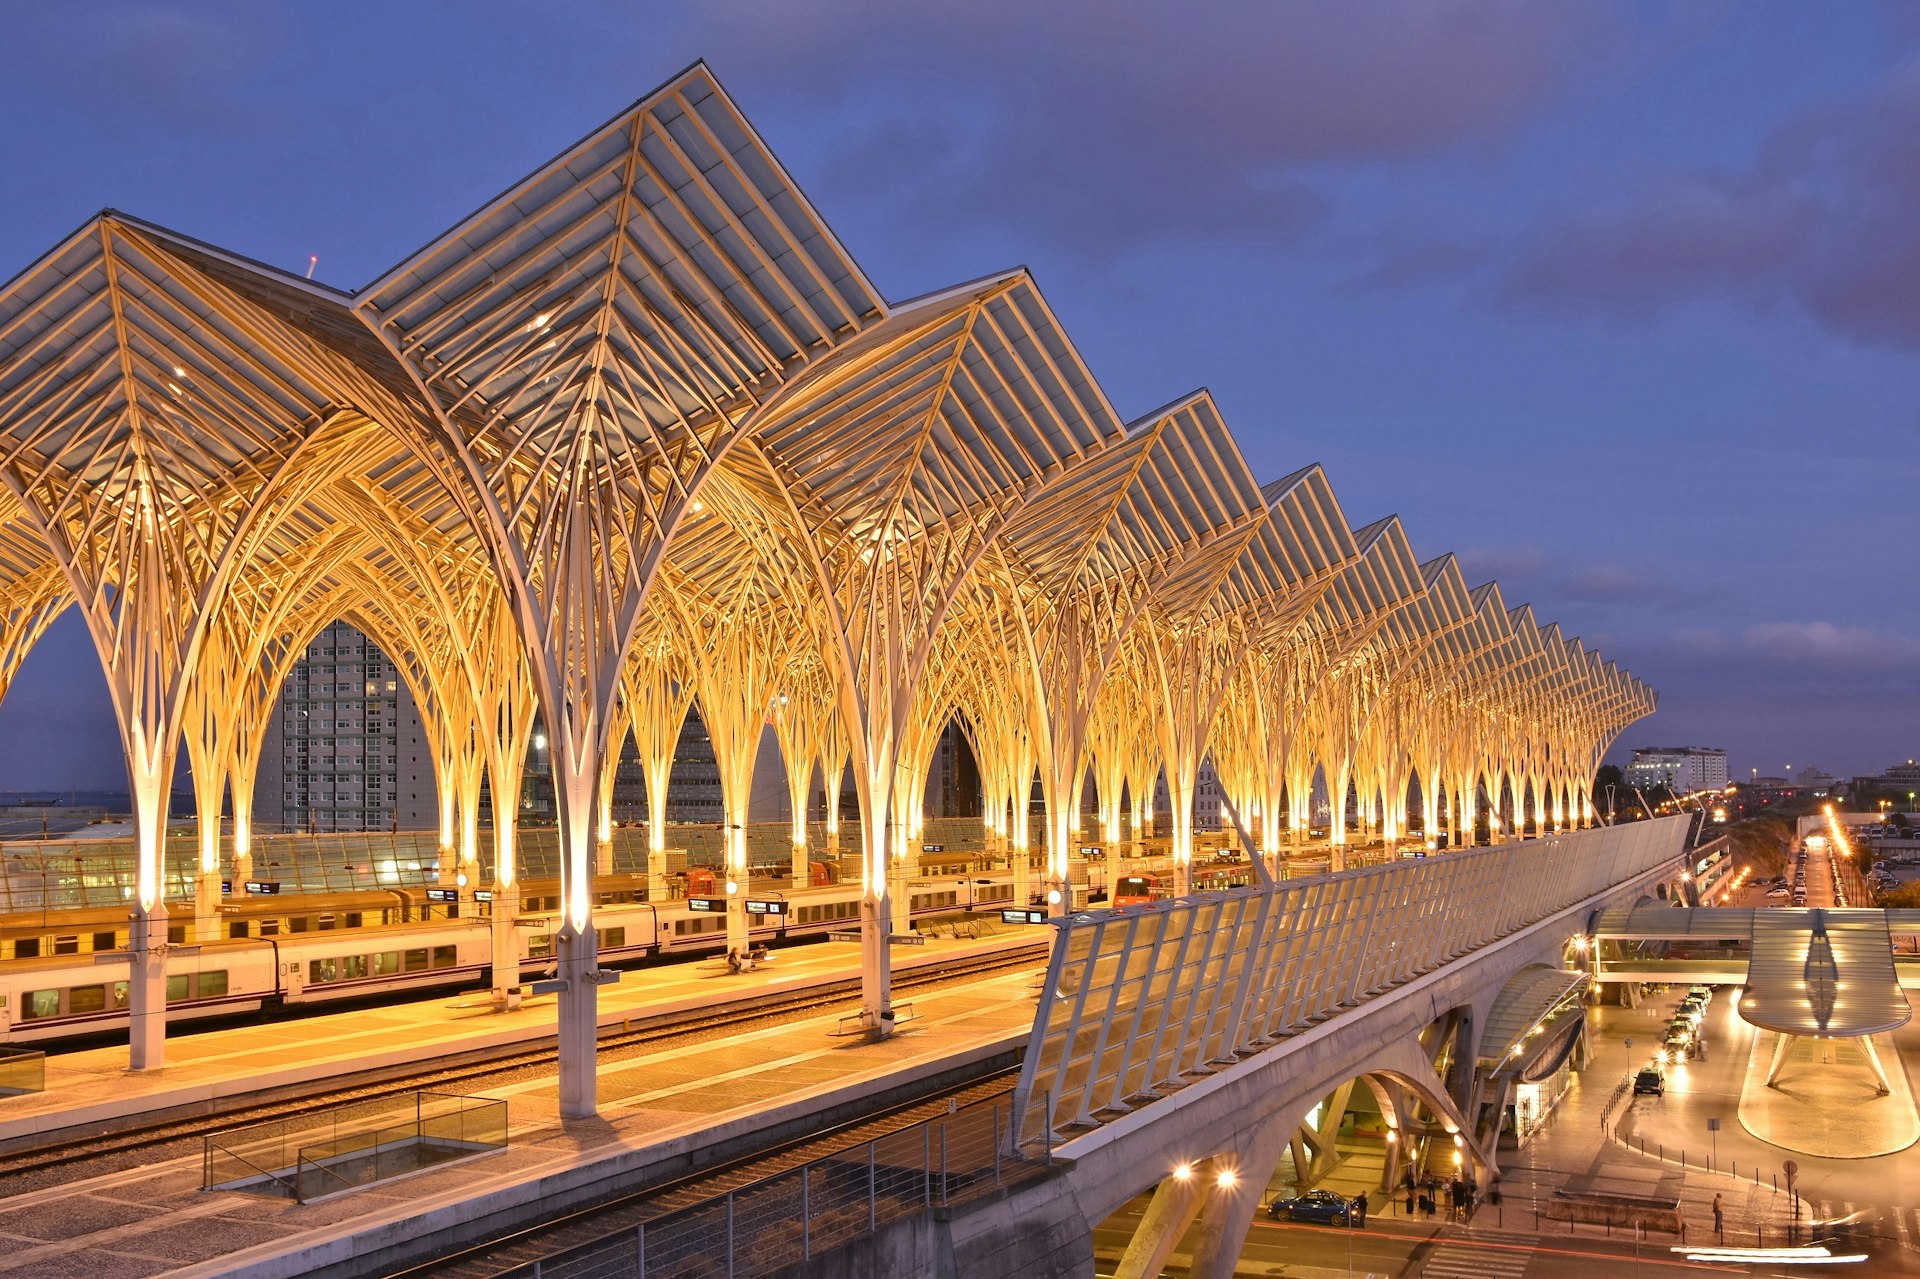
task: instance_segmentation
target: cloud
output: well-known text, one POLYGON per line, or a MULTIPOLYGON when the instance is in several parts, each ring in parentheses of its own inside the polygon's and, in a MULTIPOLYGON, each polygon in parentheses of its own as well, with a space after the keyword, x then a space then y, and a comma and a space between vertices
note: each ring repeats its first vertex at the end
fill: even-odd
POLYGON ((1643 21, 1613 5, 1577 2, 1543 5, 1530 0, 1433 0, 1320 5, 1187 6, 1084 0, 1052 5, 996 0, 958 6, 900 6, 873 0, 826 0, 800 10, 783 0, 714 6, 702 19, 714 47, 738 51, 760 82, 819 111, 823 96, 888 95, 897 105, 884 121, 850 110, 833 183, 846 198, 885 202, 921 226, 945 231, 1011 224, 1081 258, 1110 256, 1150 239, 1293 242, 1322 229, 1331 213, 1316 180, 1320 166, 1370 164, 1502 141, 1576 85, 1615 70, 1644 43, 1666 40, 1693 19, 1643 21))
POLYGON ((1414 289, 1437 283, 1445 283, 1476 272, 1495 258, 1490 243, 1460 239, 1417 243, 1411 248, 1389 250, 1381 260, 1353 276, 1344 287, 1347 292, 1383 290, 1414 289))
POLYGON ((1787 274, 1808 254, 1817 235, 1820 213, 1811 199, 1793 192, 1743 189, 1725 181, 1683 176, 1640 194, 1633 202, 1547 221, 1529 234, 1498 285, 1502 298, 1512 302, 1608 312, 1636 318, 1701 294, 1728 292, 1765 297, 1785 292, 1787 274))
POLYGON ((1683 653, 1711 658, 1732 657, 1757 661, 1762 665, 1853 674, 1909 670, 1920 664, 1920 638, 1893 632, 1841 626, 1828 621, 1766 622, 1735 631, 1695 628, 1675 631, 1675 646, 1683 653))
POLYGON ((9 72, 35 85, 41 95, 116 126, 128 121, 174 134, 239 136, 274 132, 285 124, 252 81, 287 47, 286 16, 277 6, 240 0, 185 4, 172 0, 119 0, 105 4, 27 6, 11 17, 10 35, 18 49, 34 49, 34 56, 14 59, 9 72))
POLYGON ((1536 548, 1520 547, 1480 547, 1461 549, 1455 554, 1468 581, 1477 584, 1489 579, 1518 582, 1532 578, 1543 570, 1548 562, 1547 556, 1536 548))
POLYGON ((1448 241, 1397 249, 1359 279, 1380 286, 1418 287, 1446 277, 1483 282, 1504 305, 1638 320, 1698 300, 1729 300, 1756 307, 1794 305, 1843 337, 1867 343, 1920 348, 1920 56, 1915 54, 1861 93, 1802 111, 1773 130, 1751 164, 1739 172, 1680 171, 1651 177, 1597 207, 1541 209, 1506 252, 1468 252, 1448 241))

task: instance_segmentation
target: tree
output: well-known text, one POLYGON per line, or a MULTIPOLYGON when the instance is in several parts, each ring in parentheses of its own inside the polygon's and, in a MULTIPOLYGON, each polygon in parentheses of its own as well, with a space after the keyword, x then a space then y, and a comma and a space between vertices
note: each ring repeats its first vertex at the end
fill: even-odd
POLYGON ((1920 908, 1920 882, 1896 885, 1882 896, 1877 904, 1883 907, 1911 909, 1920 908))

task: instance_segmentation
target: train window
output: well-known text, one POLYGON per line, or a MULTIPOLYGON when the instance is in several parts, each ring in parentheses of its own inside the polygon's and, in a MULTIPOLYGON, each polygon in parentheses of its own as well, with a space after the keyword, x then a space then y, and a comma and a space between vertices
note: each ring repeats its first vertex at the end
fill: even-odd
POLYGON ((21 998, 20 1014, 23 1021, 57 1016, 59 1012, 60 994, 58 990, 24 992, 21 998))
POLYGON ((357 929, 363 926, 363 916, 361 912, 348 912, 345 916, 344 926, 351 929, 357 929))
POLYGON ((166 984, 166 999, 169 1003, 185 1001, 189 998, 189 982, 186 974, 176 976, 168 976, 166 984))
POLYGON ((70 1014, 78 1014, 100 1012, 106 1009, 106 987, 102 985, 72 987, 68 992, 69 1005, 68 1010, 70 1014))
POLYGON ((185 924, 178 924, 168 926, 168 942, 172 945, 185 945, 187 938, 185 924))
POLYGON ((624 947, 626 943, 624 927, 603 930, 601 934, 601 943, 610 948, 624 947))
POLYGON ((367 977, 368 967, 368 961, 366 956, 348 956, 340 958, 340 973, 343 980, 362 978, 367 977))
POLYGON ((111 931, 94 933, 93 938, 92 949, 97 952, 110 951, 116 950, 117 940, 117 934, 111 931))
MULTIPOLYGON (((287 920, 288 930, 293 933, 301 933, 307 931, 309 926, 309 921, 303 917, 292 917, 287 920)), ((263 936, 266 931, 263 925, 263 936)))
POLYGON ((113 1002, 112 1007, 117 1011, 126 1011, 129 1005, 128 982, 121 981, 113 983, 112 990, 113 1002))
POLYGON ((531 936, 529 940, 529 957, 547 957, 553 953, 552 940, 552 934, 541 933, 531 936))
POLYGON ((309 983, 320 984, 337 980, 337 961, 333 958, 312 960, 309 964, 309 983))
POLYGON ((259 936, 264 937, 278 935, 281 931, 279 921, 272 919, 260 920, 259 927, 259 936))
POLYGON ((210 972, 203 972, 198 975, 196 986, 198 997, 207 998, 225 995, 229 988, 228 974, 226 970, 217 970, 210 972))
POLYGON ((428 951, 424 948, 406 950, 403 955, 404 969, 407 972, 425 971, 429 966, 429 958, 428 951))
POLYGON ((400 952, 384 952, 373 956, 373 971, 375 976, 388 976, 397 974, 401 971, 400 966, 401 957, 400 952))
POLYGON ((449 945, 433 947, 432 964, 434 968, 453 967, 457 965, 457 947, 449 945))
POLYGON ((77 935, 66 935, 53 938, 53 954, 58 955, 70 955, 79 953, 79 939, 77 935))
POLYGON ((248 934, 248 925, 245 920, 231 921, 229 925, 229 938, 246 938, 248 934))
POLYGON ((316 927, 320 930, 333 930, 336 926, 336 916, 331 913, 325 913, 318 916, 316 920, 316 927))
POLYGON ((40 956, 40 940, 36 938, 20 938, 15 943, 15 958, 34 958, 40 956))

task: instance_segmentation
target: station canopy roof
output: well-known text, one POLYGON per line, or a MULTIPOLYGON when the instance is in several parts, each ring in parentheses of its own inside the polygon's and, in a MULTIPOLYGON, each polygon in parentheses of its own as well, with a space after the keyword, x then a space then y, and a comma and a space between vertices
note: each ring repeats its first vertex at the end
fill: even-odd
POLYGON ((17 649, 75 600, 107 653, 140 581, 176 600, 179 652, 198 602, 218 598, 312 623, 352 615, 416 666, 461 638, 424 636, 408 615, 475 615, 461 600, 517 576, 557 636, 581 601, 552 586, 584 554, 609 602, 638 600, 642 580, 706 598, 715 610, 789 604, 834 591, 849 628, 864 566, 878 555, 911 554, 926 616, 969 573, 1037 604, 1096 591, 1115 611, 1173 626, 1227 619, 1257 645, 1311 647, 1332 663, 1361 661, 1494 702, 1567 703, 1611 733, 1654 708, 1653 691, 1484 586, 1469 589, 1451 556, 1418 560, 1397 517, 1351 529, 1321 467, 1257 483, 1211 395, 1197 391, 1129 423, 1116 413, 1028 272, 1015 268, 898 304, 882 295, 703 64, 695 64, 357 291, 335 290, 109 209, 0 288, 0 584, 17 649), (592 505, 590 551, 567 540, 563 511, 592 505), (164 526, 159 551, 142 550, 139 519, 164 526))

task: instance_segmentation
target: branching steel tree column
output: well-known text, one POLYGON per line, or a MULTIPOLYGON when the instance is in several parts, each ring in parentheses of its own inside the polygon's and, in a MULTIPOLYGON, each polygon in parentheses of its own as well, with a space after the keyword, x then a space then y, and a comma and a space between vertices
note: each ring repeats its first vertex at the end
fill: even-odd
POLYGON ((646 785, 648 833, 647 869, 651 899, 663 900, 666 890, 665 840, 669 782, 675 754, 693 697, 693 685, 684 677, 682 664, 666 627, 656 620, 649 622, 647 631, 634 645, 623 676, 622 695, 639 754, 646 785))

